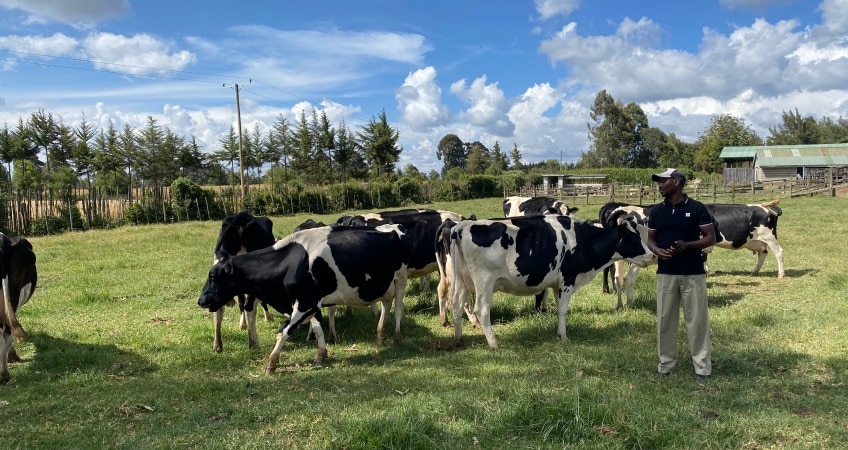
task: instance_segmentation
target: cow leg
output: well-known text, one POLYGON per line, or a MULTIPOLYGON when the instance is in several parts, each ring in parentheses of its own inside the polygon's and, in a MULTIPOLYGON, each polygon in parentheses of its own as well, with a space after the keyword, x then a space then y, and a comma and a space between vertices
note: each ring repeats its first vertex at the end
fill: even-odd
POLYGON ((437 299, 439 310, 439 319, 440 323, 443 327, 447 327, 449 324, 447 318, 446 308, 447 308, 449 299, 448 298, 449 292, 451 288, 446 276, 441 275, 437 287, 437 299))
MULTIPOLYGON (((454 323, 454 340, 456 345, 460 347, 463 345, 462 332, 462 322, 463 309, 468 310, 465 299, 467 292, 463 280, 458 279, 454 279, 452 293, 452 304, 454 323)), ((471 314, 473 317, 473 312, 471 314)))
POLYGON ((370 309, 372 313, 375 318, 379 317, 380 313, 380 309, 377 303, 378 302, 374 302, 370 304, 370 309))
POLYGON ((259 348, 258 337, 256 326, 256 307, 246 310, 242 315, 244 316, 248 332, 248 340, 249 348, 259 348))
POLYGON ((558 320, 557 335, 562 340, 567 340, 566 329, 566 315, 568 310, 571 294, 572 296, 571 287, 560 287, 559 295, 557 304, 558 308, 558 320))
POLYGON ((263 309, 264 313, 264 317, 266 322, 271 322, 273 319, 273 315, 269 310, 268 306, 263 302, 259 299, 259 303, 263 309))
POLYGON ((316 356, 314 363, 315 366, 322 366, 327 356, 327 350, 323 331, 319 320, 314 316, 310 320, 310 328, 315 336, 318 343, 318 348, 316 356))
MULTIPOLYGON (((625 269, 626 265, 626 261, 621 260, 613 263, 614 272, 613 284, 617 298, 616 309, 622 309, 622 294, 625 287, 625 280, 628 272, 625 269)), ((628 295, 628 303, 630 302, 630 298, 628 295)))
POLYGON ((7 384, 10 380, 10 375, 8 369, 8 355, 13 343, 13 339, 10 330, 7 335, 7 330, 2 326, 0 326, 0 344, 0 384, 7 384))
POLYGON ((21 362, 22 360, 18 354, 17 355, 16 350, 13 343, 10 347, 8 351, 8 363, 17 362, 21 362))
POLYGON ((610 273, 614 270, 613 266, 609 266, 603 269, 603 279, 602 292, 607 294, 611 292, 608 280, 609 276, 610 278, 610 273))
POLYGON ((474 310, 469 302, 470 295, 466 293, 463 299, 463 307, 466 315, 472 327, 477 328, 481 328, 480 322, 474 310))
POLYGON ((774 255, 777 261, 778 265, 778 279, 782 279, 785 275, 784 268, 783 251, 782 247, 777 240, 773 235, 769 235, 766 239, 762 239, 774 255))
MULTIPOLYGON (((247 324, 247 319, 245 316, 245 312, 249 302, 252 302, 252 297, 247 299, 245 295, 239 294, 238 297, 238 305, 240 313, 239 320, 239 328, 243 330, 247 329, 248 325, 247 324)), ((251 307, 252 310, 252 304, 251 307)))
POLYGON ((388 315, 391 308, 391 300, 382 300, 382 306, 380 316, 378 320, 376 332, 377 332, 377 341, 378 345, 383 345, 385 341, 385 327, 388 320, 388 315))
MULTIPOLYGON (((394 301, 395 317, 395 331, 393 341, 393 347, 399 347, 401 336, 400 334, 401 322, 404 308, 403 301, 405 294, 407 282, 406 273, 405 271, 396 278, 395 283, 395 289, 394 301)), ((383 306, 384 308, 389 307, 384 301, 383 306)))
POLYGON ((481 327, 486 338, 489 346, 492 350, 497 350, 498 346, 491 325, 490 315, 493 290, 492 292, 493 287, 487 286, 481 289, 475 289, 476 293, 475 298, 475 304, 474 311, 480 321, 481 327))
MULTIPOLYGON (((316 320, 319 330, 315 334, 318 341, 319 355, 322 349, 326 353, 326 344, 324 340, 323 332, 320 328, 320 306, 302 313, 295 304, 294 310, 290 318, 283 323, 279 329, 276 336, 276 343, 268 359, 265 369, 265 374, 270 375, 274 373, 277 367, 281 350, 288 339, 291 335, 292 330, 301 324, 308 318, 316 320)), ((316 326, 315 322, 311 322, 313 330, 316 326)))
POLYGON ((547 311, 547 289, 546 289, 539 293, 535 295, 535 308, 536 312, 543 312, 547 311))
MULTIPOLYGON (((328 306, 327 309, 328 320, 329 334, 329 341, 332 343, 336 343, 338 340, 335 325, 335 320, 336 306, 328 306)), ((346 315, 351 315, 352 307, 348 306, 347 309, 346 315)))
MULTIPOLYGON (((336 306, 332 305, 327 307, 329 334, 330 335, 329 342, 334 343, 337 341, 337 338, 335 330, 335 318, 336 306)), ((310 326, 307 331, 306 341, 308 342, 312 340, 314 336, 313 328, 310 326)), ((349 313, 351 307, 348 306, 346 309, 349 313)))
MULTIPOLYGON (((627 306, 631 308, 634 304, 635 298, 635 287, 636 281, 640 272, 640 266, 631 263, 624 280, 627 300, 627 306)), ((618 307, 622 306, 621 305, 620 292, 619 294, 619 302, 618 307)))
POLYGON ((213 351, 217 353, 222 352, 223 348, 221 336, 221 326, 223 318, 225 307, 221 307, 219 310, 212 313, 213 319, 214 328, 213 345, 213 351))

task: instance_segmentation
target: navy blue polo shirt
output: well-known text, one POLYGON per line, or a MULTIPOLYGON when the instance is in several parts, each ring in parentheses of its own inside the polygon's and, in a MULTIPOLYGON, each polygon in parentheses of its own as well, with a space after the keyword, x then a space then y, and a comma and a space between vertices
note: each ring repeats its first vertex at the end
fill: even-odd
MULTIPOLYGON (((693 241, 701 238, 700 225, 713 225, 713 220, 708 210, 702 203, 690 198, 684 194, 684 198, 680 203, 673 205, 667 199, 653 208, 650 213, 648 223, 648 228, 656 231, 656 238, 657 246, 661 248, 670 248, 676 240, 693 241)), ((703 264, 702 253, 700 249, 688 249, 666 260, 659 259, 657 273, 676 275, 692 275, 705 274, 703 264)))

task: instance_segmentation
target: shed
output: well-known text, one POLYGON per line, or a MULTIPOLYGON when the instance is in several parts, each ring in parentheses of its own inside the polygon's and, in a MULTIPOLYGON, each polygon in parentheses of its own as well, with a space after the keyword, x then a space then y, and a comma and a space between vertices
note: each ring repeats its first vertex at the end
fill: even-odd
POLYGON ((720 155, 723 162, 725 184, 747 184, 753 181, 765 181, 790 178, 809 179, 823 179, 831 172, 834 181, 842 181, 848 174, 848 143, 834 144, 760 146, 724 147, 720 155))
POLYGON ((598 189, 607 182, 608 174, 574 174, 570 175, 558 174, 544 174, 542 177, 543 190, 548 191, 564 190, 568 192, 572 192, 580 190, 585 192, 586 190, 593 191, 598 189))

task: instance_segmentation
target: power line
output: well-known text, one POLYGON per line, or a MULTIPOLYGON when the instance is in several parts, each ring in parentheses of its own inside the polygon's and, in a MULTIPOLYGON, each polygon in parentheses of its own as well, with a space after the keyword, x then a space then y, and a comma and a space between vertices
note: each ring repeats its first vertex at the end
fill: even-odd
POLYGON ((6 61, 24 64, 36 65, 48 67, 95 72, 118 74, 119 75, 131 75, 139 77, 162 79, 168 80, 191 81, 199 82, 220 84, 220 81, 205 80, 175 77, 161 76, 146 74, 139 74, 116 71, 115 70, 91 68, 77 67, 60 65, 40 62, 27 61, 9 58, 0 58, 0 61, 6 61))
MULTIPOLYGON (((44 54, 7 49, 1 49, 7 52, 48 58, 69 60, 73 61, 108 65, 131 68, 164 72, 181 73, 195 75, 244 79, 251 79, 248 77, 205 73, 171 69, 158 68, 143 66, 108 62, 96 60, 44 54)), ((29 63, 25 61, 18 61, 20 62, 29 63)), ((119 73, 126 73, 124 72, 116 72, 119 73)))

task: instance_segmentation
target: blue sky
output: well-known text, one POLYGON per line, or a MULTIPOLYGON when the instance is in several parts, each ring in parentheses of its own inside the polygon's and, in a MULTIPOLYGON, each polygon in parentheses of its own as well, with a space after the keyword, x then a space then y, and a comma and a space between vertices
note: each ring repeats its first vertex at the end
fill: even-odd
POLYGON ((649 124, 693 143, 715 113, 742 116, 763 138, 780 120, 781 111, 798 108, 802 115, 848 117, 848 0, 709 0, 687 1, 521 0, 330 0, 306 2, 262 1, 218 2, 207 0, 0 0, 0 120, 12 128, 38 108, 52 113, 73 126, 83 117, 99 126, 143 127, 149 115, 178 134, 196 137, 205 152, 217 150, 219 138, 236 124, 234 84, 239 84, 243 127, 264 131, 281 114, 296 123, 301 111, 324 110, 335 125, 343 121, 355 130, 384 110, 392 126, 399 129, 403 148, 400 165, 412 164, 426 172, 442 168, 434 153, 439 140, 448 133, 492 147, 497 140, 505 151, 517 144, 527 163, 559 158, 575 162, 589 147, 587 136, 588 108, 601 88, 625 103, 638 102, 648 115, 649 124))

